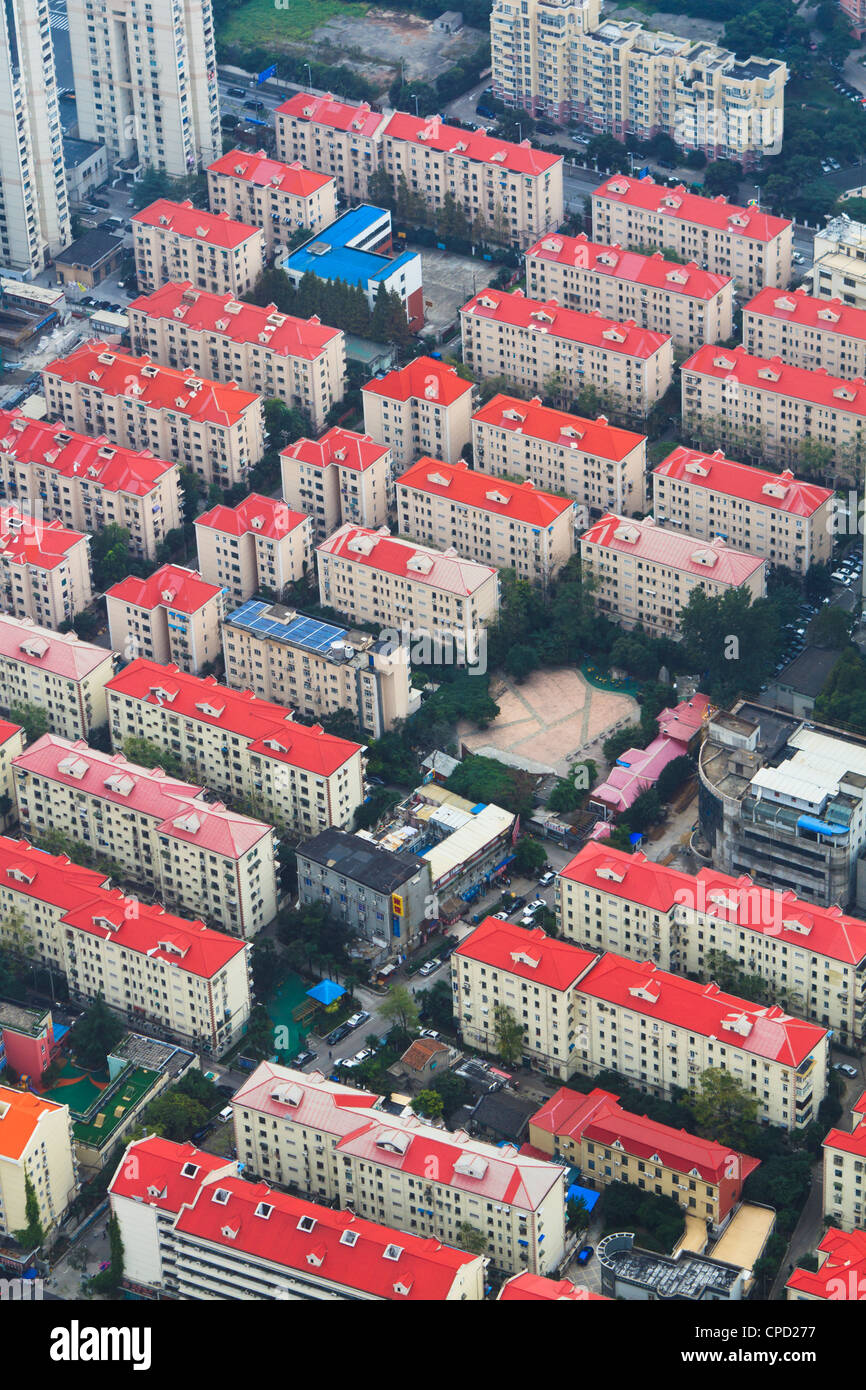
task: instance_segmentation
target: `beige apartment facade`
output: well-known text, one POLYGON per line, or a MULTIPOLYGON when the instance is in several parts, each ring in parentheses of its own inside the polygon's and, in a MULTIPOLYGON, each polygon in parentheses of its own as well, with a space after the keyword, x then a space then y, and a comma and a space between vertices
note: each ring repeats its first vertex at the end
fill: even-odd
POLYGON ((252 937, 275 917, 277 904, 274 828, 226 809, 220 802, 208 802, 202 788, 127 761, 123 756, 100 753, 84 744, 45 734, 13 761, 15 793, 22 832, 37 841, 50 829, 60 829, 104 857, 120 865, 126 875, 154 890, 162 901, 207 919, 210 924, 235 936, 252 937))
POLYGON ((652 471, 652 513, 657 522, 675 526, 694 537, 707 540, 722 534, 732 545, 804 575, 812 564, 830 561, 834 537, 834 492, 798 479, 789 471, 776 474, 728 460, 720 450, 707 455, 680 445, 652 471))
POLYGON ((712 272, 733 278, 737 293, 753 296, 766 285, 786 288, 790 281, 792 268, 793 224, 789 220, 765 214, 759 207, 742 208, 720 197, 713 199, 690 193, 682 186, 671 189, 652 180, 614 174, 592 194, 592 228, 594 241, 643 250, 668 249, 712 272))
POLYGON ((565 308, 586 312, 596 312, 619 323, 630 319, 643 328, 670 335, 676 351, 691 352, 704 343, 725 340, 731 336, 733 323, 733 280, 728 276, 714 275, 695 264, 672 264, 657 253, 646 255, 592 242, 583 234, 572 238, 553 232, 528 249, 525 260, 527 293, 538 300, 555 300, 565 308))
POLYGON ((264 422, 262 398, 229 382, 225 384, 153 363, 147 358, 116 351, 107 344, 90 340, 64 358, 54 360, 43 369, 43 384, 48 411, 88 434, 104 434, 114 442, 133 449, 151 449, 157 456, 179 462, 223 489, 243 481, 264 453, 264 422))
POLYGON ((355 622, 384 625, 391 633, 416 633, 442 637, 468 656, 478 650, 481 626, 496 619, 499 609, 499 583, 496 569, 462 558, 452 547, 443 552, 392 536, 386 527, 376 531, 344 525, 316 549, 320 601, 355 622))
POLYGON ((281 451, 282 494, 287 505, 309 514, 315 540, 321 541, 346 522, 373 528, 387 523, 391 494, 393 459, 391 449, 374 441, 370 436, 334 426, 318 439, 299 439, 281 451))
POLYGON ((23 513, 14 505, 0 505, 0 600, 7 611, 17 618, 27 618, 44 627, 55 629, 87 607, 93 599, 91 575, 89 536, 67 528, 58 520, 42 521, 38 502, 35 498, 23 513))
POLYGON ((823 1211, 825 1220, 847 1232, 866 1229, 866 1093, 862 1093, 852 1106, 852 1132, 832 1128, 823 1140, 823 1211))
POLYGON ((765 358, 779 357, 788 364, 814 371, 823 369, 833 375, 850 378, 866 376, 866 308, 856 308, 837 299, 814 298, 800 287, 780 294, 765 288, 743 308, 743 346, 748 353, 765 358))
POLYGON ((227 152, 209 166, 207 173, 209 205, 212 213, 224 213, 230 218, 261 228, 265 235, 266 258, 271 261, 277 252, 286 248, 299 227, 313 230, 331 224, 337 217, 336 182, 333 176, 308 170, 298 160, 288 164, 269 158, 263 150, 252 152, 235 148, 227 152))
POLYGON ((617 323, 601 316, 561 308, 556 302, 530 299, 521 293, 484 289, 461 308, 461 333, 464 363, 481 379, 501 377, 538 395, 548 394, 551 379, 561 382, 563 391, 576 394, 587 386, 594 387, 604 401, 632 417, 643 418, 673 383, 673 345, 670 336, 638 327, 632 322, 617 323))
POLYGON ((565 1254, 564 1205, 564 1167, 479 1142, 462 1133, 434 1127, 411 1114, 392 1114, 381 1109, 382 1098, 325 1080, 321 1073, 301 1073, 265 1061, 232 1098, 237 1156, 252 1172, 284 1185, 290 1184, 314 1197, 353 1207, 357 1214, 392 1227, 459 1245, 459 1226, 472 1224, 488 1238, 485 1253, 497 1268, 510 1271, 553 1272, 565 1254))
POLYGON ((160 199, 132 217, 136 278, 139 288, 146 293, 156 290, 167 281, 189 282, 201 290, 237 297, 252 290, 264 269, 266 244, 261 227, 231 220, 227 214, 207 212, 194 208, 191 202, 178 203, 160 199))
POLYGON ((362 390, 365 433, 375 441, 391 450, 395 475, 402 472, 423 454, 456 463, 471 436, 473 384, 458 376, 455 368, 431 357, 419 357, 403 368, 393 370, 365 385, 362 390))
POLYGON ((582 571, 596 580, 595 597, 596 609, 628 629, 640 624, 655 635, 678 636, 680 616, 695 588, 701 588, 710 597, 720 596, 732 588, 745 588, 754 600, 765 596, 767 561, 729 546, 717 538, 707 543, 663 528, 649 519, 641 522, 608 513, 579 538, 582 571))
POLYGON ((760 976, 792 1013, 830 1028, 841 1042, 854 1046, 863 1035, 866 1016, 866 927, 835 908, 821 908, 786 893, 758 886, 746 874, 736 879, 705 868, 695 877, 647 859, 641 852, 632 856, 589 843, 558 874, 556 908, 562 936, 588 949, 616 951, 638 960, 654 959, 662 969, 712 978, 714 962, 723 954, 743 972, 760 976))
POLYGON ((362 745, 296 722, 292 711, 260 699, 248 691, 234 691, 210 678, 200 678, 139 658, 119 672, 106 689, 113 747, 120 748, 127 737, 144 737, 171 749, 203 784, 251 807, 256 816, 280 828, 296 830, 305 838, 331 827, 348 828, 364 798, 362 745))
POLYGON ((341 329, 323 325, 316 316, 306 320, 278 312, 275 305, 259 306, 237 300, 230 294, 216 294, 196 289, 189 281, 167 283, 131 302, 128 312, 131 350, 162 365, 200 374, 224 383, 235 382, 245 390, 307 411, 317 431, 323 428, 328 412, 343 398, 346 388, 345 338, 341 329))
POLYGON ((783 466, 797 466, 805 439, 829 446, 838 467, 857 468, 862 461, 866 423, 866 383, 860 379, 847 379, 788 365, 779 358, 768 359, 751 356, 740 346, 733 349, 703 347, 682 364, 682 425, 701 441, 748 454, 757 460, 769 459, 783 466))
POLYGON ((566 499, 536 489, 532 482, 517 484, 468 467, 467 463, 447 464, 435 459, 422 458, 397 481, 398 530, 402 536, 442 548, 454 544, 462 555, 480 564, 514 570, 519 577, 545 589, 574 553, 574 505, 566 499))
POLYGON ((472 442, 474 466, 497 476, 524 477, 537 487, 568 495, 578 505, 587 521, 609 510, 643 513, 645 500, 646 436, 610 425, 604 417, 592 420, 543 406, 539 396, 527 402, 519 397, 498 394, 472 415, 472 442))
POLYGON ((161 664, 175 663, 182 669, 198 674, 217 660, 221 651, 220 624, 225 613, 225 596, 222 586, 206 582, 199 573, 167 563, 145 580, 130 576, 107 590, 105 596, 111 646, 128 660, 135 656, 147 657, 161 664))
POLYGON ((326 173, 334 178, 340 195, 352 201, 366 201, 370 176, 379 168, 381 132, 388 119, 365 103, 356 105, 341 102, 328 95, 321 97, 298 93, 275 111, 277 158, 288 163, 298 161, 306 168, 326 173))
POLYGON ((813 265, 803 281, 811 294, 824 298, 841 300, 842 304, 861 310, 866 310, 866 224, 854 221, 846 214, 829 219, 825 227, 816 233, 813 243, 813 265))
POLYGON ((7 711, 18 705, 32 704, 45 711, 49 730, 67 738, 86 738, 90 731, 102 726, 107 721, 107 702, 105 687, 115 672, 117 659, 113 651, 82 641, 72 632, 62 634, 40 627, 31 621, 0 613, 0 707, 7 711))
POLYGON ((198 562, 202 578, 225 591, 226 605, 243 603, 262 589, 280 597, 285 588, 309 577, 312 563, 312 523, 310 517, 280 501, 253 492, 233 509, 220 504, 195 520, 198 562))
MULTIPOLYGON (((7 1238, 29 1227, 27 1209, 27 1184, 29 1180, 36 1199, 40 1223, 46 1234, 59 1223, 78 1191, 78 1177, 69 1107, 43 1098, 29 1090, 23 1091, 0 1083, 0 1233, 7 1238)), ((22 1255, 30 1255, 32 1250, 21 1250, 22 1255)))
POLYGON ((410 684, 410 665, 405 645, 374 640, 368 633, 329 626, 327 646, 318 643, 317 623, 292 609, 254 599, 226 618, 221 626, 226 684, 233 689, 251 690, 259 697, 296 710, 302 717, 318 719, 347 709, 364 735, 380 737, 419 706, 410 684))
POLYGON ((129 531, 131 552, 146 559, 154 560, 157 547, 169 531, 181 525, 179 470, 177 463, 157 458, 150 451, 121 448, 100 437, 95 438, 67 428, 62 421, 51 423, 30 418, 17 411, 0 411, 0 492, 20 503, 40 499, 44 513, 59 520, 66 527, 89 534, 115 524, 129 531))

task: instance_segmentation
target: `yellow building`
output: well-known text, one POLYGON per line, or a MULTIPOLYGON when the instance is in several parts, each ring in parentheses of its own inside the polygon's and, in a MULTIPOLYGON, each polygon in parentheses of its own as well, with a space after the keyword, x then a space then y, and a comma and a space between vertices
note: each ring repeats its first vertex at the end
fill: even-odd
POLYGON ((27 1227, 26 1202, 26 1181, 30 1180, 37 1199, 40 1222, 45 1233, 58 1224, 78 1191, 77 1171, 74 1154, 69 1106, 46 1100, 28 1091, 22 1091, 0 1084, 0 1234, 8 1236, 27 1227))
POLYGON ((311 171, 296 161, 288 164, 269 158, 263 150, 255 152, 235 148, 226 152, 209 167, 207 173, 209 203, 211 211, 263 229, 268 261, 285 248, 299 227, 313 230, 330 224, 337 217, 336 182, 333 176, 311 171))
POLYGON ((310 517, 272 498, 252 493, 233 508, 220 504, 197 518, 195 522, 199 570, 208 583, 220 586, 230 601, 242 603, 259 591, 268 591, 280 596, 284 589, 308 577, 312 559, 312 527, 310 517))
POLYGON ((113 651, 79 640, 74 632, 61 634, 37 626, 31 621, 0 613, 0 708, 8 711, 16 704, 33 704, 45 711, 49 730, 69 738, 85 738, 90 731, 103 725, 108 717, 105 686, 114 673, 117 659, 113 651))
POLYGON ((823 1140, 823 1208, 825 1220, 848 1232, 866 1229, 866 1131, 866 1093, 862 1093, 852 1108, 853 1129, 851 1133, 835 1128, 830 1130, 823 1140))
POLYGON ((848 378, 862 378, 866 373, 866 306, 855 307, 846 300, 811 297, 802 286, 792 291, 779 292, 769 288, 760 291, 743 309, 743 345, 748 353, 764 358, 779 357, 787 364, 815 371, 825 370, 833 375, 848 378))
POLYGON ((334 426, 316 440, 301 438, 281 451, 282 491, 285 504, 309 514, 315 540, 322 541, 343 523, 351 523, 367 527, 377 527, 387 522, 391 494, 392 472, 392 455, 390 447, 375 442, 370 436, 334 426))
POLYGON ((111 647, 128 661, 136 656, 148 657, 162 664, 176 663, 181 669, 197 674, 217 660, 221 649, 220 624, 225 612, 225 592, 221 585, 208 583, 199 573, 166 563, 146 579, 130 576, 109 588, 105 594, 111 647))
POLYGON ((155 290, 167 281, 188 281, 200 289, 236 297, 252 290, 264 269, 266 237, 261 227, 232 220, 227 214, 202 211, 188 201, 181 203, 160 199, 132 216, 132 226, 137 284, 144 293, 155 290))
POLYGON ((367 383, 362 389, 365 433, 375 441, 391 450, 395 474, 399 475, 422 454, 456 463, 470 439, 473 389, 472 383, 459 376, 454 367, 429 357, 418 357, 404 367, 389 372, 367 383))
POLYGON ((55 629, 88 607, 93 597, 88 535, 65 527, 59 520, 42 521, 38 509, 22 498, 24 511, 12 504, 0 504, 0 601, 5 609, 16 617, 31 620, 47 628, 55 629))

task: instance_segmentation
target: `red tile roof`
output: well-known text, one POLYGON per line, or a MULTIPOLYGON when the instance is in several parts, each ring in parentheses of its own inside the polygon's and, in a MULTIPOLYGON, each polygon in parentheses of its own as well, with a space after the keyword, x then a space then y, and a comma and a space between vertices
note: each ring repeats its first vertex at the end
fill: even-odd
POLYGON ((86 542, 84 534, 67 528, 57 519, 46 521, 34 517, 28 513, 23 515, 14 504, 2 504, 0 508, 0 556, 13 564, 51 571, 64 563, 76 547, 86 542))
POLYGON ((396 111, 391 116, 383 133, 383 140, 390 139, 408 142, 455 155, 461 159, 491 164, 495 167, 528 176, 537 176, 548 172, 557 165, 562 165, 562 156, 533 146, 526 139, 519 144, 505 141, 482 132, 473 132, 443 123, 441 116, 436 115, 423 118, 396 111))
POLYGON ((128 761, 122 754, 110 754, 92 749, 83 740, 71 741, 47 732, 12 760, 13 767, 33 776, 49 779, 72 790, 118 805, 152 819, 154 832, 236 861, 271 835, 271 826, 226 808, 223 803, 206 799, 203 788, 169 776, 158 768, 146 768, 128 761))
POLYGON ((854 965, 866 959, 866 923, 844 914, 838 906, 820 907, 798 898, 793 892, 759 888, 747 874, 736 878, 704 867, 696 877, 649 859, 641 852, 627 853, 600 842, 590 842, 560 872, 560 878, 661 913, 670 913, 680 904, 723 921, 735 922, 744 929, 771 936, 783 943, 854 965))
POLYGON ((91 437, 71 430, 61 421, 51 423, 26 417, 17 409, 10 411, 0 411, 0 453, 20 463, 48 467, 65 478, 79 478, 91 485, 97 485, 109 491, 144 496, 151 492, 165 474, 178 468, 176 464, 156 457, 148 450, 134 450, 113 444, 104 436, 91 437))
POLYGON ((643 1160, 655 1158, 662 1165, 681 1174, 699 1176, 704 1182, 719 1185, 725 1182, 731 1183, 734 1190, 726 1193, 721 1213, 723 1217, 738 1198, 745 1180, 759 1165, 760 1160, 731 1150, 729 1146, 688 1133, 624 1109, 617 1096, 596 1087, 586 1095, 561 1087, 530 1119, 530 1125, 552 1135, 565 1137, 575 1142, 585 1138, 609 1146, 616 1144, 626 1153, 643 1160))
POLYGON ((866 341, 866 310, 845 304, 838 298, 824 298, 811 296, 801 287, 789 291, 765 286, 744 306, 743 313, 759 315, 808 328, 866 341))
POLYGON ((862 1301, 866 1295, 866 1230, 856 1230, 848 1233, 831 1226, 816 1249, 826 1256, 819 1270, 815 1273, 797 1267, 787 1280, 786 1288, 809 1295, 817 1299, 837 1301, 862 1301))
POLYGON ((309 120, 342 131, 351 131, 363 137, 373 137, 387 119, 380 113, 372 110, 369 104, 348 104, 335 99, 329 94, 318 96, 299 92, 276 109, 278 113, 298 119, 309 120))
POLYGON ((714 1039, 720 1043, 789 1067, 798 1067, 828 1035, 825 1028, 788 1015, 778 1006, 761 1006, 723 992, 713 983, 703 985, 660 969, 651 962, 636 962, 606 951, 581 981, 579 993, 714 1039))
POLYGON ((689 193, 683 185, 673 188, 657 184, 650 178, 637 179, 616 173, 591 194, 593 198, 603 198, 699 225, 765 242, 770 241, 792 225, 789 220, 769 215, 754 207, 744 208, 728 202, 720 195, 713 199, 689 193))
POLYGON ((39 1124, 42 1118, 65 1108, 59 1104, 42 1098, 29 1091, 23 1091, 0 1084, 0 1157, 14 1161, 19 1160, 38 1131, 39 1124))
POLYGON ((234 249, 252 238, 258 239, 263 235, 260 228, 231 219, 226 212, 214 213, 195 208, 190 201, 178 202, 165 199, 159 199, 132 216, 133 228, 137 225, 155 227, 164 232, 205 242, 226 249, 234 249))
POLYGON ((486 287, 473 296, 461 309, 461 314, 489 320, 526 330, 530 330, 643 360, 649 359, 671 342, 670 335, 638 327, 632 319, 622 323, 606 318, 596 311, 586 313, 560 307, 555 300, 544 301, 528 298, 519 291, 506 292, 486 287))
POLYGON ((18 619, 0 612, 0 656, 49 672, 58 677, 80 681, 104 663, 113 663, 114 654, 103 647, 79 640, 74 632, 62 634, 38 626, 28 619, 18 619))
POLYGON ((578 1285, 569 1279, 555 1280, 534 1274, 528 1271, 524 1271, 506 1280, 503 1284, 497 1301, 611 1301, 608 1297, 578 1285))
POLYGON ((280 312, 273 303, 261 306, 234 299, 230 293, 220 294, 195 289, 189 281, 168 282, 147 295, 140 295, 130 303, 129 312, 134 321, 137 313, 146 315, 149 320, 167 320, 180 323, 191 332, 215 334, 238 343, 247 343, 282 357, 292 357, 310 361, 316 361, 342 330, 322 324, 317 316, 304 319, 280 312))
POLYGON ((21 725, 0 718, 0 747, 6 743, 17 734, 24 731, 21 725))
POLYGON ((461 557, 453 549, 441 551, 392 536, 386 527, 375 530, 358 527, 346 523, 317 547, 318 552, 333 555, 367 568, 382 571, 461 596, 470 596, 497 573, 496 569, 461 557))
POLYGON ((130 397, 152 409, 179 412, 194 420, 225 427, 235 425, 248 409, 257 407, 261 397, 240 387, 234 382, 222 383, 196 376, 195 372, 156 365, 147 357, 138 357, 122 352, 103 341, 90 339, 65 357, 56 359, 43 368, 43 379, 54 377, 67 384, 79 384, 113 397, 130 397))
POLYGON ((581 544, 593 544, 626 555, 635 556, 644 561, 669 567, 686 573, 711 579, 716 583, 737 586, 742 585, 766 564, 761 558, 727 545, 720 540, 702 541, 683 533, 667 529, 648 520, 638 522, 609 512, 580 536, 581 544))
POLYGON ((195 524, 213 529, 222 533, 238 536, 249 534, 259 535, 272 540, 280 540, 310 519, 307 515, 289 508, 284 502, 252 492, 233 508, 220 504, 197 518, 195 524))
POLYGON ((536 488, 532 482, 515 483, 499 477, 472 469, 463 461, 453 464, 424 456, 398 478, 397 490, 404 488, 442 498, 499 516, 507 517, 535 528, 544 529, 553 525, 559 517, 573 509, 574 503, 568 499, 536 488))
POLYGON ((737 498, 798 516, 810 517, 833 496, 832 490, 799 480, 788 469, 778 474, 727 459, 721 450, 708 454, 678 445, 653 471, 653 475, 685 483, 691 488, 699 488, 737 498))
POLYGON ((517 975, 536 984, 559 990, 569 989, 599 959, 595 953, 578 947, 569 942, 550 937, 540 928, 528 930, 510 922, 488 917, 463 940, 455 951, 454 956, 471 960, 517 975))
POLYGON ((68 911, 63 918, 64 925, 113 942, 120 949, 134 951, 205 979, 211 979, 248 948, 244 942, 207 927, 201 921, 189 920, 173 915, 160 906, 139 902, 127 896, 120 889, 104 890, 85 905, 68 911))
POLYGON ((543 406, 540 398, 535 397, 528 402, 505 394, 498 394, 474 413, 472 418, 482 424, 508 430, 525 438, 534 438, 600 458, 620 461, 646 441, 646 436, 610 425, 604 416, 593 420, 543 406))
POLYGON ((361 751, 361 745, 325 732, 319 725, 307 726, 294 721, 290 710, 259 698, 250 691, 237 691, 218 684, 213 677, 197 677, 181 671, 174 665, 165 666, 140 657, 132 662, 107 683, 106 691, 168 709, 175 715, 214 726, 247 738, 251 752, 299 767, 320 776, 330 776, 361 751))
POLYGON ((637 284, 682 294, 709 301, 732 283, 732 277, 705 271, 693 261, 686 264, 674 263, 664 258, 660 251, 648 255, 624 249, 617 243, 610 245, 590 241, 584 233, 574 238, 551 232, 539 240, 526 253, 527 263, 534 258, 588 271, 637 284))
POLYGON ((220 596, 222 587, 204 581, 198 572, 168 563, 162 566, 146 579, 131 575, 106 590, 106 597, 141 608, 150 612, 159 606, 192 615, 220 596))
POLYGON ((401 401, 416 399, 446 406, 472 392, 473 383, 459 376, 455 368, 433 358, 423 356, 415 359, 404 367, 390 371, 364 385, 363 391, 401 401))
POLYGON ((233 148, 207 167, 207 172, 232 178, 263 187, 272 187, 278 191, 302 198, 307 198, 334 181, 332 176, 305 168, 299 161, 286 163, 269 158, 264 150, 254 152, 233 148))
POLYGON ((281 457, 293 458, 319 468, 325 468, 332 465, 362 472, 391 451, 387 446, 376 442, 370 436, 334 426, 316 440, 301 438, 281 451, 281 457))
POLYGON ((778 357, 767 359, 748 354, 741 345, 731 349, 709 344, 701 347, 681 365, 682 378, 685 384, 690 371, 723 380, 735 386, 746 387, 811 403, 822 407, 862 415, 866 414, 866 380, 859 378, 845 379, 831 375, 823 368, 813 370, 787 365, 778 357))
POLYGON ((843 1131, 835 1128, 829 1131, 822 1142, 824 1149, 838 1149, 861 1158, 866 1158, 866 1121, 863 1121, 856 1126, 852 1132, 843 1131))
POLYGON ((226 1158, 201 1151, 190 1143, 179 1143, 154 1135, 130 1143, 109 1185, 108 1191, 116 1197, 123 1197, 165 1211, 178 1213, 184 1205, 193 1200, 207 1178, 219 1173, 235 1175, 237 1164, 226 1158))

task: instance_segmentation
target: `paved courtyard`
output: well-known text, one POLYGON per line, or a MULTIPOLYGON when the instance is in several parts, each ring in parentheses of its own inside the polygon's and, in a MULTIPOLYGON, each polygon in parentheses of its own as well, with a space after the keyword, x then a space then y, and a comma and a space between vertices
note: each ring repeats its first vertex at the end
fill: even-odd
POLYGON ((491 685, 490 693, 500 707, 500 714, 487 730, 476 730, 466 721, 457 726, 461 742, 473 752, 492 746, 509 754, 551 768, 562 776, 569 768, 568 754, 591 756, 601 762, 600 745, 619 724, 637 722, 639 711, 637 703, 631 695, 602 690, 589 684, 581 672, 570 668, 537 671, 519 685, 508 678, 498 677, 491 685))
POLYGON ((433 248, 419 247, 408 243, 408 249, 417 251, 421 254, 423 291, 425 304, 425 329, 440 334, 443 328, 457 321, 460 309, 476 291, 490 284, 501 267, 478 258, 462 256, 433 248))

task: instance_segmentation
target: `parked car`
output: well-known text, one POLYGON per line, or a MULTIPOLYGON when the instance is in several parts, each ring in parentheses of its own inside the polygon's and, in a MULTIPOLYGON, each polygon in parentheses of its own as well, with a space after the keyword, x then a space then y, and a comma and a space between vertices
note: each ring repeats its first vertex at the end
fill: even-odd
POLYGON ((435 959, 427 962, 421 967, 419 973, 423 977, 427 977, 436 971, 442 964, 442 960, 436 957, 435 959))
POLYGON ((833 1069, 842 1073, 850 1078, 856 1078, 858 1075, 856 1068, 849 1064, 845 1063, 838 1063, 834 1065, 833 1069))
POLYGON ((255 112, 263 108, 263 103, 260 101, 251 99, 244 101, 243 106, 244 110, 249 110, 255 112))
POLYGON ((427 1038, 433 1040, 440 1040, 440 1034, 438 1031, 430 1029, 421 1029, 419 1032, 419 1037, 427 1038))
POLYGON ((374 1056, 374 1050, 370 1048, 365 1048, 360 1051, 354 1056, 337 1063, 348 1069, 352 1069, 357 1067, 374 1056))
POLYGON ((543 874, 538 881, 540 886, 547 886, 555 881, 556 875, 554 871, 548 871, 543 874))
POLYGON ((578 1264, 582 1265, 586 1265, 593 1256, 595 1252, 593 1247, 589 1245, 586 1245, 581 1247, 576 1257, 578 1264))
POLYGON ((502 911, 493 914, 494 920, 500 920, 504 921, 508 920, 509 915, 508 911, 502 911))
POLYGON ((352 1015, 346 1022, 346 1026, 353 1030, 359 1027, 371 1017, 370 1013, 362 1010, 352 1015))
POLYGON ((243 98, 247 95, 244 89, 239 87, 230 87, 228 90, 228 95, 232 97, 243 98))
POLYGON ((329 1046, 334 1046, 343 1040, 352 1030, 345 1022, 337 1026, 327 1036, 326 1041, 329 1046))

